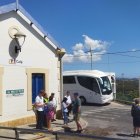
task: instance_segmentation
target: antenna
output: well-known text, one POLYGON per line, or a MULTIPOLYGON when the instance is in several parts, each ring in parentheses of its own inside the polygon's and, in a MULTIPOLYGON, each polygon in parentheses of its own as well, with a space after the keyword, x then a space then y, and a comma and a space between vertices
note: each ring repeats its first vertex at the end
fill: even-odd
POLYGON ((18 8, 19 4, 19 0, 16 0, 16 9, 19 9, 19 6, 18 8))

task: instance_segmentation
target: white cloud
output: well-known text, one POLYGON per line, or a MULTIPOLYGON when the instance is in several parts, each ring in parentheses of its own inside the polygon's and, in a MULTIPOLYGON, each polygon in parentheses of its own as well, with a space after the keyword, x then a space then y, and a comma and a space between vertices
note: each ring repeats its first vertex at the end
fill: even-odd
POLYGON ((68 63, 72 63, 74 60, 74 55, 72 54, 65 54, 63 58, 64 58, 63 61, 68 63))
POLYGON ((107 41, 95 40, 91 38, 86 35, 83 35, 84 39, 84 43, 79 43, 75 44, 72 48, 73 53, 71 54, 66 54, 63 59, 64 62, 70 63, 78 61, 85 62, 90 62, 91 56, 90 49, 91 49, 93 53, 92 54, 93 61, 97 61, 101 60, 102 56, 102 55, 99 54, 104 54, 109 46, 110 46, 110 43, 106 42, 107 41))
POLYGON ((82 43, 80 43, 76 44, 74 47, 73 45, 73 50, 76 50, 74 51, 79 50, 85 49, 84 48, 84 47, 82 43))
POLYGON ((130 51, 134 52, 138 50, 137 49, 133 49, 130 51))

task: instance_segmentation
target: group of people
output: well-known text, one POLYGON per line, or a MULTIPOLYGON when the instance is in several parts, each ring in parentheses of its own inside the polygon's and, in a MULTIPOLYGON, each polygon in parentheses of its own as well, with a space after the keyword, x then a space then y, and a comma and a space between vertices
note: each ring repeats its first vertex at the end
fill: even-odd
MULTIPOLYGON (((48 97, 47 92, 46 94, 44 90, 40 90, 39 94, 38 95, 35 100, 35 104, 33 105, 33 109, 35 113, 36 117, 36 129, 43 129, 43 126, 47 127, 48 130, 52 130, 51 127, 51 122, 54 121, 55 121, 56 110, 57 106, 57 101, 55 97, 55 93, 51 93, 50 97, 48 97)), ((74 101, 71 100, 70 92, 68 90, 61 103, 61 109, 64 122, 64 126, 68 126, 69 120, 68 118, 70 113, 73 112, 73 119, 76 123, 77 128, 77 132, 81 132, 83 129, 80 123, 81 109, 81 101, 77 92, 73 94, 74 98, 74 101)), ((134 137, 140 135, 140 99, 136 99, 135 98, 134 103, 131 108, 131 114, 133 118, 134 133, 133 135, 134 137)))
POLYGON ((64 121, 64 125, 67 126, 69 121, 68 122, 68 117, 72 110, 73 112, 73 119, 76 123, 77 127, 77 132, 78 132, 80 133, 83 129, 80 122, 81 108, 81 101, 79 97, 78 93, 74 93, 73 96, 74 96, 74 100, 73 103, 70 96, 70 92, 68 91, 67 90, 66 95, 63 99, 62 104, 62 114, 64 121))
POLYGON ((35 105, 34 103, 33 109, 35 113, 36 117, 36 129, 43 129, 43 126, 47 127, 48 130, 51 130, 51 122, 54 121, 55 121, 55 117, 57 105, 57 101, 56 100, 54 92, 53 94, 52 92, 49 98, 47 94, 47 92, 46 94, 44 90, 41 90, 37 96, 35 100, 35 105))
MULTIPOLYGON (((56 110, 57 106, 57 101, 54 93, 51 93, 50 97, 48 97, 47 92, 46 94, 44 90, 41 90, 37 96, 35 100, 35 105, 34 103, 33 109, 35 113, 36 117, 36 129, 43 129, 43 126, 47 127, 48 130, 52 130, 51 127, 51 122, 54 121, 55 121, 56 110)), ((74 97, 74 101, 72 102, 70 94, 69 90, 68 92, 67 90, 66 94, 63 99, 61 103, 61 109, 64 122, 64 126, 68 126, 69 119, 68 118, 70 113, 73 112, 73 118, 76 123, 77 127, 77 132, 81 132, 83 130, 81 125, 80 123, 81 105, 81 101, 78 95, 78 93, 74 93, 73 95, 74 97)))

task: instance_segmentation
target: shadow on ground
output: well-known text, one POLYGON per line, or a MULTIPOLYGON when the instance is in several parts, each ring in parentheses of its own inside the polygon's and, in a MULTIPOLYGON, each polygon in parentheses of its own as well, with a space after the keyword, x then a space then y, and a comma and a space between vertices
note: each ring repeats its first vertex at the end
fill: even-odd
POLYGON ((31 124, 27 126, 32 127, 34 127, 32 128, 36 127, 36 124, 31 124))
POLYGON ((87 127, 84 131, 84 132, 82 133, 87 134, 98 136, 108 136, 112 134, 112 132, 116 131, 117 130, 113 127, 103 128, 97 128, 87 127))
POLYGON ((62 127, 64 128, 64 132, 71 133, 75 133, 75 131, 74 131, 69 127, 62 127))
POLYGON ((101 104, 93 103, 87 103, 81 106, 99 106, 97 107, 107 106, 111 104, 109 103, 101 104))

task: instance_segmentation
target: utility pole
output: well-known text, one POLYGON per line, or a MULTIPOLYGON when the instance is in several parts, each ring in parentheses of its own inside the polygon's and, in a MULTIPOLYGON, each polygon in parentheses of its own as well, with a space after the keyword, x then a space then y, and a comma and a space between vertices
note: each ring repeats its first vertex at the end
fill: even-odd
POLYGON ((90 48, 91 61, 91 71, 93 69, 92 62, 92 58, 93 56, 91 47, 90 48))
POLYGON ((140 98, 140 76, 139 78, 139 100, 140 98))
POLYGON ((124 73, 122 73, 122 87, 123 99, 124 97, 124 73))

